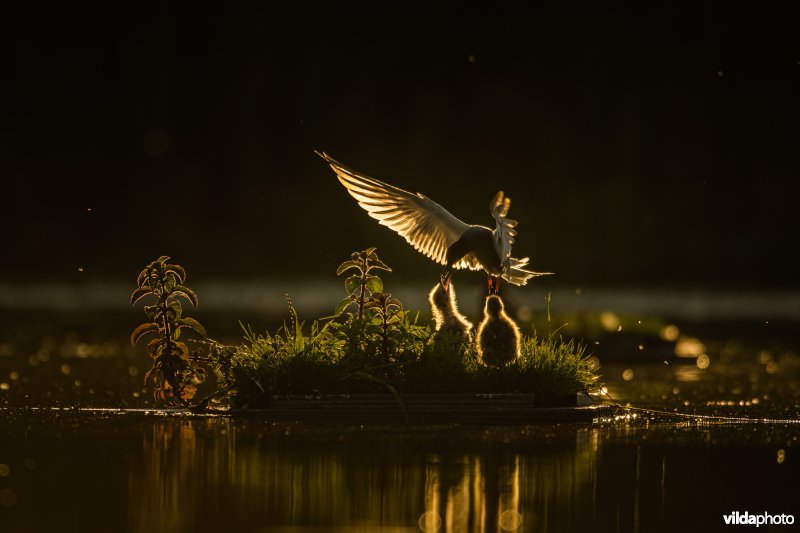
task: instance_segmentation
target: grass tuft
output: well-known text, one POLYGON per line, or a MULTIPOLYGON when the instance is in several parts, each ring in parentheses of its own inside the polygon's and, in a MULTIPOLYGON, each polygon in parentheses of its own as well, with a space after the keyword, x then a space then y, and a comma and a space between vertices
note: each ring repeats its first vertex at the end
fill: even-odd
POLYGON ((349 314, 322 326, 315 322, 301 347, 286 336, 286 327, 273 334, 254 334, 249 328, 243 342, 237 346, 224 380, 230 388, 234 406, 253 407, 264 403, 269 395, 367 393, 448 393, 467 392, 494 393, 534 393, 538 398, 558 399, 580 392, 590 392, 597 387, 597 376, 590 369, 584 347, 573 340, 551 337, 523 336, 519 358, 502 367, 488 367, 482 363, 473 345, 460 342, 458 338, 433 340, 433 329, 429 325, 420 326, 406 316, 390 338, 389 358, 384 357, 382 336, 370 332, 368 324, 349 314))

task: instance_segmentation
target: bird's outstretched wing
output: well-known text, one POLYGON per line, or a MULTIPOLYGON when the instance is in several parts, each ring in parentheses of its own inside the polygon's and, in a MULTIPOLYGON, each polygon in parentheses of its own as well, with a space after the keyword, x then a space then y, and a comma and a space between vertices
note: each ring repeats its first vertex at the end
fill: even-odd
MULTIPOLYGON (((446 262, 446 253, 449 246, 459 239, 469 226, 450 213, 434 201, 419 193, 412 193, 385 183, 348 168, 324 153, 326 152, 315 152, 330 165, 348 192, 370 216, 399 234, 416 249, 443 266, 446 262)), ((460 268, 480 268, 479 263, 469 254, 455 267, 460 268)))
POLYGON ((494 245, 502 264, 503 270, 502 278, 515 285, 525 285, 530 278, 553 273, 546 273, 534 272, 523 268, 530 262, 528 257, 520 259, 511 257, 511 249, 515 241, 517 221, 506 218, 510 208, 510 199, 500 190, 494 197, 490 205, 491 214, 496 221, 496 227, 494 233, 494 245))
POLYGON ((492 215, 496 222, 496 228, 494 232, 494 243, 495 249, 505 269, 509 267, 509 263, 512 245, 515 241, 514 238, 517 234, 515 228, 517 221, 506 218, 510 207, 510 198, 506 197, 502 191, 498 191, 493 198, 490 204, 490 210, 492 215))

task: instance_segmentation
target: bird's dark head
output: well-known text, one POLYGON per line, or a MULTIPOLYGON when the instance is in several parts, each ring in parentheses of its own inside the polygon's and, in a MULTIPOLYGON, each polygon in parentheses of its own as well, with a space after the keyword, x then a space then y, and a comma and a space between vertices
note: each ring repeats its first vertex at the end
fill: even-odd
POLYGON ((504 306, 503 302, 499 296, 495 295, 489 295, 486 300, 485 307, 484 311, 486 315, 494 318, 498 317, 504 310, 504 306))

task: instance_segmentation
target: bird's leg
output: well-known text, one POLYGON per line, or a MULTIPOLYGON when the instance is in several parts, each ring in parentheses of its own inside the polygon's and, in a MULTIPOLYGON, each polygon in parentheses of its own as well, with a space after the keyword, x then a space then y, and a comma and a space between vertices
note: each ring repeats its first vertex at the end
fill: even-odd
POLYGON ((502 277, 495 277, 494 280, 494 293, 495 295, 499 294, 500 287, 502 279, 502 277))
POLYGON ((491 295, 495 295, 499 293, 500 283, 501 278, 490 275, 488 279, 488 293, 491 295))

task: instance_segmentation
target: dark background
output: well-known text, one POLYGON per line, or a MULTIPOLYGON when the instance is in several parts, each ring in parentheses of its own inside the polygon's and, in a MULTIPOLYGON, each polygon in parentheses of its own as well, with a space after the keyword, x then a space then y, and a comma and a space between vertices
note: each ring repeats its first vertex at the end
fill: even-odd
POLYGON ((798 174, 800 170, 800 49, 795 16, 768 5, 721 2, 677 8, 670 4, 585 10, 572 3, 540 3, 521 9, 508 5, 491 12, 460 6, 434 13, 424 9, 344 9, 308 4, 291 8, 269 5, 244 9, 221 3, 212 7, 159 1, 131 3, 130 8, 21 2, 5 13, 2 142, 2 281, 130 280, 147 261, 166 253, 188 267, 194 279, 328 276, 349 251, 375 244, 402 278, 434 277, 440 269, 362 212, 312 150, 321 148, 348 165, 402 187, 423 192, 467 222, 489 224, 488 201, 500 187, 513 199, 511 215, 521 223, 514 255, 531 255, 536 270, 556 271, 555 283, 586 285, 645 285, 766 288, 797 287, 798 174))

